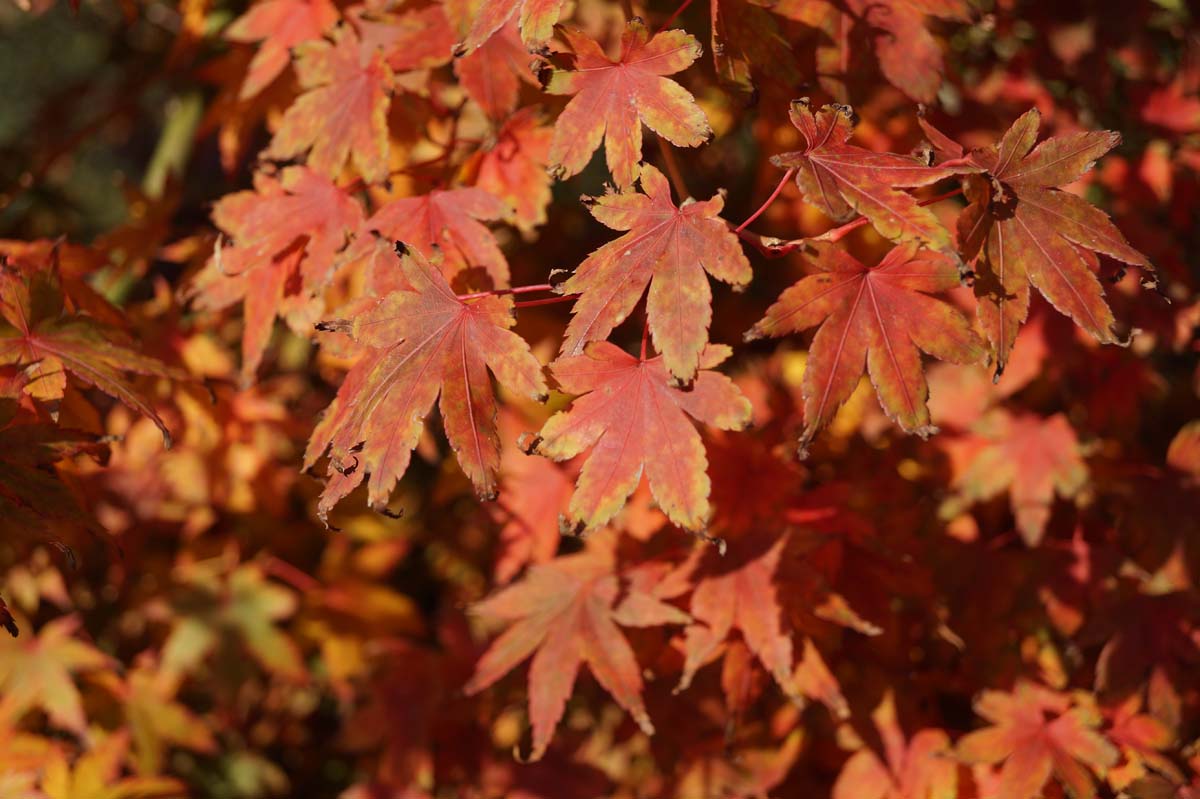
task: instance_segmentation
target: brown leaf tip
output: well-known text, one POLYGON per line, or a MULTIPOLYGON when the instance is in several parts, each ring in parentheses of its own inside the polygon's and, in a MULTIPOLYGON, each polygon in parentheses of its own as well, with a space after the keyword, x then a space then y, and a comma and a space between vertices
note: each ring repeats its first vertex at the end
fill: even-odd
POLYGON ((353 323, 348 320, 335 319, 337 320, 326 320, 318 322, 314 326, 317 331, 324 332, 342 332, 347 333, 351 331, 353 323))
POLYGON ((518 437, 517 446, 525 455, 533 455, 542 441, 541 435, 529 432, 524 432, 518 437))
POLYGON ((560 536, 575 537, 583 538, 586 529, 586 524, 582 521, 573 521, 563 514, 560 514, 558 518, 558 525, 560 536))

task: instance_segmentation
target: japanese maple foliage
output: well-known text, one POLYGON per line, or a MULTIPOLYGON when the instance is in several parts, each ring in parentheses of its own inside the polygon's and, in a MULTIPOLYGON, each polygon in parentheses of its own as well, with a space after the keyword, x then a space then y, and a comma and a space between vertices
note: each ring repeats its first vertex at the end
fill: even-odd
POLYGON ((27 1, 1 14, 0 330, 0 799, 335 797, 339 799, 758 799, 796 795, 842 799, 1200 799, 1200 72, 1195 12, 1187 4, 949 0, 217 0, 27 1))

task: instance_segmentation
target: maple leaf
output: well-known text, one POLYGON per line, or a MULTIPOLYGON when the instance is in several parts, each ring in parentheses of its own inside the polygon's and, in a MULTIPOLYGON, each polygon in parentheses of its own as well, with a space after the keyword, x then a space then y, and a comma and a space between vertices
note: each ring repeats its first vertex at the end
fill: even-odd
POLYGON ((866 366, 884 411, 906 431, 924 437, 937 430, 931 426, 926 400, 927 390, 919 349, 942 360, 965 364, 981 360, 986 353, 967 319, 950 305, 927 295, 959 285, 960 278, 953 260, 947 255, 906 244, 893 248, 878 265, 870 269, 844 251, 825 243, 814 244, 816 273, 804 278, 783 293, 745 337, 749 340, 821 326, 813 339, 803 380, 805 427, 800 444, 800 453, 854 390, 866 366))
POLYGON ((186 380, 187 376, 167 366, 157 359, 137 351, 132 340, 123 332, 86 315, 67 313, 57 276, 49 270, 24 276, 4 268, 0 269, 0 365, 35 366, 27 390, 44 399, 59 399, 65 387, 65 373, 113 397, 153 421, 162 433, 165 445, 170 448, 171 437, 165 423, 153 408, 153 400, 125 379, 130 374, 186 380))
POLYGON ((506 120, 497 132, 493 144, 479 151, 473 165, 476 186, 504 202, 508 207, 507 219, 523 233, 530 234, 539 226, 547 222, 546 209, 551 200, 550 178, 546 170, 552 130, 543 124, 540 112, 535 108, 522 108, 506 120))
POLYGON ((975 703, 975 712, 993 725, 960 738, 956 747, 957 755, 968 763, 1003 763, 996 795, 1008 799, 1031 799, 1039 795, 1052 774, 1077 799, 1089 799, 1095 795, 1094 781, 1088 769, 1098 771, 1116 764, 1119 752, 1097 729, 1099 716, 1084 705, 1073 705, 1067 696, 1022 680, 1011 693, 986 689, 975 703))
POLYGON ((697 371, 711 320, 711 291, 704 273, 736 286, 745 285, 751 278, 751 269, 736 236, 718 216, 724 204, 721 194, 702 202, 685 201, 681 208, 674 205, 668 180, 654 167, 642 164, 639 175, 640 191, 608 191, 603 197, 587 200, 593 216, 611 228, 628 232, 593 252, 559 288, 564 293, 579 293, 562 347, 564 355, 578 355, 588 341, 602 340, 631 313, 649 284, 647 311, 652 339, 672 377, 686 384, 697 371))
MULTIPOLYGON (((376 231, 380 235, 393 241, 401 241, 427 258, 438 260, 444 275, 449 279, 466 269, 478 267, 486 270, 495 287, 506 287, 509 280, 508 264, 493 235, 481 222, 501 219, 511 214, 511 209, 499 198, 480 188, 465 187, 446 190, 436 189, 425 195, 395 199, 384 204, 365 222, 362 232, 376 231)), ((372 248, 377 245, 369 236, 360 234, 355 244, 348 249, 347 258, 356 257, 364 248, 372 248)))
POLYGON ((349 373, 325 416, 314 431, 304 458, 308 469, 328 448, 330 452, 329 479, 318 506, 321 518, 368 475, 368 503, 377 510, 386 506, 393 486, 405 473, 429 412, 438 395, 446 434, 461 466, 481 497, 495 497, 499 452, 495 426, 496 405, 488 370, 504 385, 520 394, 544 401, 547 389, 542 369, 526 342, 509 329, 514 325, 512 298, 490 295, 460 301, 438 269, 414 249, 396 245, 402 252, 401 267, 412 290, 394 292, 355 319, 335 324, 369 351, 349 373))
POLYGON ((239 99, 245 100, 258 94, 280 75, 290 62, 292 49, 301 44, 321 38, 338 20, 338 8, 328 0, 261 0, 230 24, 223 34, 230 42, 261 43, 251 62, 239 93, 239 99))
POLYGON ((0 639, 0 687, 4 691, 0 703, 0 718, 17 719, 34 708, 43 710, 52 724, 81 736, 85 734, 87 724, 79 691, 73 679, 75 674, 111 668, 114 664, 106 655, 75 637, 80 625, 78 617, 65 616, 46 623, 34 637, 20 640, 0 639))
POLYGON ((845 100, 848 93, 846 82, 849 67, 861 52, 861 45, 868 45, 879 62, 880 71, 887 80, 917 102, 933 103, 944 73, 942 46, 927 28, 927 19, 931 17, 957 22, 967 22, 972 14, 967 0, 858 0, 831 2, 827 0, 782 0, 771 6, 771 11, 823 32, 828 40, 818 45, 816 54, 817 70, 822 88, 840 100, 845 100))
POLYGON ((890 689, 874 711, 871 718, 882 739, 884 758, 864 745, 845 762, 832 791, 832 799, 953 799, 958 796, 958 765, 953 758, 949 738, 944 731, 937 729, 921 730, 907 743, 898 722, 894 700, 890 689))
MULTIPOLYGON (((525 453, 518 447, 507 447, 501 451, 501 493, 504 498, 503 506, 493 514, 502 525, 499 536, 500 553, 496 557, 494 571, 496 583, 508 583, 528 563, 546 563, 554 558, 560 544, 559 517, 567 508, 574 485, 572 468, 525 453)), ((528 420, 523 416, 504 407, 500 416, 500 429, 503 440, 516 440, 528 427, 528 420)))
POLYGON ((85 313, 108 325, 119 328, 127 328, 127 321, 122 312, 97 291, 88 281, 98 271, 108 264, 108 259, 104 253, 93 247, 69 243, 61 239, 22 241, 0 239, 0 261, 30 276, 41 272, 50 271, 56 274, 67 308, 72 311, 85 313))
POLYGON ((1047 139, 1034 148, 1040 121, 1038 110, 1032 109, 1016 121, 997 145, 971 152, 967 157, 987 174, 968 178, 967 195, 972 204, 959 216, 958 235, 963 257, 975 260, 979 318, 996 354, 997 373, 1004 371, 1019 328, 1028 314, 1031 283, 1053 306, 1103 343, 1117 342, 1112 311, 1105 302, 1103 288, 1083 254, 1090 250, 1149 270, 1149 260, 1131 247, 1106 214, 1061 188, 1076 181, 1101 157, 1120 142, 1119 134, 1109 131, 1076 133, 1047 139))
POLYGON ((238 664, 246 662, 244 655, 233 648, 234 641, 240 641, 252 657, 266 670, 294 682, 302 682, 307 676, 301 653, 293 640, 275 624, 293 615, 297 605, 295 594, 290 590, 268 581, 260 566, 253 563, 235 565, 235 553, 226 552, 221 556, 205 561, 188 563, 178 569, 180 588, 176 609, 156 600, 147 611, 151 617, 171 619, 171 630, 162 647, 162 671, 173 677, 194 672, 206 658, 216 653, 238 664))
POLYGON ((169 746, 177 746, 201 753, 213 753, 216 749, 216 742, 208 725, 176 699, 179 680, 167 671, 158 670, 152 660, 147 659, 130 672, 119 688, 118 694, 123 702, 135 753, 133 758, 139 773, 148 776, 158 773, 161 769, 169 746))
POLYGON ((709 344, 701 353, 699 370, 689 391, 673 388, 662 357, 640 361, 607 341, 590 344, 582 355, 559 358, 550 370, 563 390, 578 395, 571 408, 551 416, 529 449, 556 460, 567 460, 591 447, 569 506, 567 517, 571 525, 587 530, 604 524, 619 511, 645 474, 655 501, 673 523, 690 530, 702 530, 710 516, 707 461, 701 439, 686 415, 719 429, 741 429, 750 421, 750 404, 728 377, 709 370, 730 356, 730 347, 709 344))
POLYGON ((790 88, 800 84, 803 78, 790 44, 779 29, 775 19, 768 10, 773 4, 770 0, 710 0, 712 36, 712 49, 715 68, 720 81, 746 94, 755 90, 751 73, 761 69, 765 76, 790 88))
POLYGON ((1009 489, 1017 529, 1027 544, 1033 547, 1039 543, 1049 520, 1055 494, 1068 499, 1074 497, 1088 482, 1088 470, 1081 457, 1077 437, 1066 417, 1060 414, 1045 418, 1030 414, 1013 414, 998 408, 984 416, 966 436, 946 442, 955 473, 953 484, 956 494, 944 502, 940 511, 943 518, 953 518, 974 503, 985 501, 1009 489))
POLYGON ((563 34, 575 55, 574 71, 554 69, 540 76, 546 93, 574 96, 557 119, 550 157, 556 175, 561 178, 580 173, 604 138, 607 164, 618 187, 629 187, 637 177, 642 145, 642 123, 673 144, 683 147, 697 147, 712 135, 705 116, 688 91, 666 77, 689 67, 701 55, 701 46, 695 38, 681 30, 667 30, 651 36, 643 25, 633 20, 622 35, 619 58, 610 59, 599 44, 578 30, 565 29, 563 34))
MULTIPOLYGON (((684 648, 685 660, 677 691, 687 690, 699 668, 713 660, 726 645, 732 631, 737 628, 746 647, 772 676, 780 687, 796 700, 806 696, 820 700, 839 718, 848 715, 847 704, 818 650, 806 638, 802 656, 793 671, 793 644, 790 634, 783 630, 781 608, 776 588, 776 574, 787 540, 785 535, 766 547, 734 545, 732 562, 723 558, 703 576, 697 577, 688 610, 694 621, 685 630, 684 648)), ((710 552, 703 556, 714 564, 710 552)))
POLYGON ((461 87, 492 119, 503 119, 517 108, 521 81, 536 86, 537 80, 530 68, 530 55, 521 41, 515 24, 505 26, 478 48, 454 61, 454 71, 461 87))
MULTIPOLYGON (((347 15, 358 32, 364 52, 381 50, 386 63, 397 76, 397 84, 402 86, 406 83, 398 73, 424 70, 443 65, 451 60, 454 35, 444 6, 437 3, 399 13, 392 13, 374 4, 359 5, 347 10, 347 15)), ((418 85, 424 77, 417 74, 418 85)))
POLYGON ((349 236, 361 226, 364 217, 359 203, 327 178, 305 167, 288 167, 277 178, 257 173, 254 190, 225 195, 213 208, 213 222, 232 239, 233 247, 218 245, 212 258, 188 289, 188 296, 200 310, 215 311, 243 301, 245 322, 242 339, 242 376, 248 380, 257 370, 277 317, 298 314, 304 322, 315 294, 331 279, 335 254, 344 247, 349 236))
MULTIPOLYGON (((472 695, 490 686, 532 654, 528 680, 529 714, 533 730, 532 760, 540 759, 550 742, 581 665, 586 663, 596 680, 629 713, 648 736, 655 732, 641 698, 643 683, 634 652, 617 625, 616 602, 620 586, 611 557, 596 546, 583 553, 559 558, 545 565, 533 565, 524 579, 474 606, 475 614, 512 623, 510 627, 494 641, 478 662, 473 675, 463 690, 472 695)), ((625 612, 618 618, 624 626, 657 626, 668 622, 658 612, 640 614, 625 612)))
MULTIPOLYGON (((95 520, 80 504, 76 496, 54 471, 54 464, 77 454, 87 454, 100 461, 107 459, 108 449, 97 435, 53 425, 13 410, 14 400, 0 390, 0 533, 9 541, 34 539, 46 541, 64 550, 70 559, 70 551, 59 537, 63 531, 98 531, 95 520)), ((0 623, 15 636, 17 627, 0 599, 0 623)))
POLYGON ((792 102, 789 113, 792 124, 799 130, 805 143, 804 149, 773 156, 770 161, 778 167, 795 170, 795 181, 806 201, 817 206, 834 221, 845 221, 857 213, 867 218, 881 235, 896 242, 920 241, 938 250, 950 249, 950 235, 930 210, 919 205, 913 197, 900 189, 926 186, 957 173, 955 168, 931 167, 913 157, 871 151, 846 143, 852 132, 855 118, 852 110, 846 105, 826 105, 814 114, 806 98, 792 102))
POLYGON ((131 737, 127 731, 121 730, 107 735, 71 764, 62 752, 55 752, 49 759, 42 772, 39 785, 44 799, 180 799, 188 794, 186 787, 176 779, 158 776, 122 777, 122 765, 127 756, 131 737))
POLYGON ((303 94, 288 107, 269 145, 263 154, 267 158, 287 160, 307 155, 307 164, 312 170, 335 179, 349 160, 363 179, 374 184, 387 179, 389 146, 387 118, 394 75, 379 50, 363 47, 352 28, 344 26, 335 29, 332 41, 307 42, 298 46, 295 67, 303 94))
POLYGON ((521 41, 528 50, 541 50, 553 35, 553 30, 566 0, 481 0, 469 16, 470 25, 465 38, 453 48, 456 55, 466 55, 495 39, 494 34, 515 18, 521 41))

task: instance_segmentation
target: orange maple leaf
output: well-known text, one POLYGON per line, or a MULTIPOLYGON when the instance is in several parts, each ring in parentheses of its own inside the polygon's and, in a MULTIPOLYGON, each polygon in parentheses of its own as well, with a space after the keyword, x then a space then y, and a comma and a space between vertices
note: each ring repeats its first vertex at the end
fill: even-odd
POLYGON ((969 763, 1002 764, 996 796, 1006 799, 1030 799, 1041 794, 1043 788, 1052 775, 1078 799, 1089 799, 1095 795, 1095 784, 1089 769, 1098 772, 1115 764, 1119 757, 1117 749, 1096 729, 1099 725, 1099 715, 1084 705, 1074 705, 1068 696, 1022 680, 1011 693, 992 690, 984 691, 974 705, 977 713, 993 725, 968 734, 959 741, 956 748, 958 756, 969 763))
POLYGON ((332 276, 335 255, 362 223, 363 213, 358 202, 327 178, 305 167, 289 167, 277 178, 260 173, 255 175, 255 190, 227 194, 213 207, 213 222, 232 239, 232 247, 219 246, 187 292, 197 308, 209 311, 219 310, 239 301, 244 303, 244 326, 242 340, 242 374, 247 380, 256 373, 276 318, 298 314, 302 322, 312 324, 305 315, 315 296, 332 276))
POLYGON ((553 69, 540 77, 547 93, 574 96, 558 118, 550 153, 552 168, 560 179, 580 173, 604 138, 607 163, 618 187, 629 187, 636 178, 642 147, 642 123, 678 147, 696 147, 712 136, 707 120, 691 94, 677 83, 665 77, 688 68, 701 54, 700 42, 682 30, 667 30, 651 36, 642 23, 630 22, 622 38, 619 58, 611 60, 598 43, 578 30, 565 29, 563 34, 575 55, 574 71, 553 69))
POLYGON ((632 611, 617 603, 620 586, 611 555, 594 546, 588 551, 531 567, 526 578, 473 607, 476 614, 513 623, 484 653, 464 690, 471 695, 490 686, 532 654, 528 680, 529 714, 533 730, 532 761, 542 757, 562 716, 581 664, 586 663, 597 681, 629 713, 648 736, 655 732, 641 698, 643 683, 634 653, 618 626, 656 626, 679 621, 679 611, 658 603, 649 610, 632 611))
POLYGON ((458 55, 466 55, 493 39, 495 33, 516 17, 521 40, 527 49, 541 49, 549 40, 566 0, 481 0, 471 16, 470 27, 464 40, 456 45, 454 51, 458 55))
POLYGON ((368 351, 348 374, 329 410, 314 431, 304 458, 307 469, 329 449, 329 479, 318 506, 322 518, 368 475, 369 504, 376 509, 385 508, 392 488, 406 471, 432 405, 439 398, 446 434, 461 466, 481 497, 494 498, 500 446, 495 429, 496 403, 488 372, 517 393, 543 401, 547 391, 543 370, 526 342, 510 330, 514 323, 511 297, 490 295, 459 300, 440 271, 416 250, 399 245, 402 270, 411 289, 393 292, 353 319, 326 324, 322 328, 345 331, 368 351))
POLYGON ((919 350, 958 364, 982 361, 986 351, 965 317, 950 305, 926 295, 959 285, 960 278, 953 259, 939 252, 918 249, 913 243, 896 246, 878 265, 870 269, 844 251, 824 242, 813 245, 817 271, 789 288, 746 335, 747 341, 821 326, 813 340, 803 380, 805 427, 799 447, 803 456, 812 439, 856 388, 865 366, 884 410, 906 431, 924 437, 934 432, 926 403, 927 389, 919 350))
POLYGON ((832 799, 955 799, 958 795, 958 764, 953 756, 948 735, 941 729, 925 729, 918 732, 907 743, 899 725, 893 697, 890 688, 871 716, 883 744, 883 758, 866 745, 858 749, 844 764, 832 791, 832 799))
POLYGON ((945 518, 952 518, 974 503, 985 501, 1008 490, 1018 531, 1027 544, 1034 546, 1041 540, 1050 517, 1055 494, 1065 498, 1073 498, 1087 483, 1088 471, 1079 451, 1079 442, 1067 418, 1059 413, 1045 419, 1032 414, 1013 414, 998 408, 984 416, 967 435, 946 442, 954 471, 953 486, 956 494, 944 501, 940 513, 945 518))
POLYGON ((263 156, 286 161, 307 155, 307 163, 310 168, 331 178, 337 178, 349 160, 363 179, 374 184, 387 179, 389 144, 387 118, 394 77, 380 50, 362 45, 352 28, 344 26, 334 30, 332 41, 318 40, 297 46, 295 67, 303 94, 289 106, 263 156))
POLYGON ((43 710, 52 724, 81 736, 85 734, 87 725, 80 694, 73 678, 78 673, 112 668, 114 664, 110 658, 75 636, 80 626, 78 617, 68 616, 49 622, 40 629, 37 635, 19 640, 0 639, 0 687, 3 697, 0 701, 0 719, 16 720, 35 707, 43 710))
POLYGON ((629 232, 594 251, 559 288, 564 293, 579 293, 562 347, 563 354, 578 355, 588 341, 602 340, 631 313, 648 286, 647 312, 653 341, 672 377, 686 384, 697 371, 711 320, 711 292, 705 273, 739 287, 751 279, 751 269, 736 236, 718 216, 724 205, 721 194, 702 202, 685 201, 680 208, 672 202, 670 184, 653 166, 642 165, 638 179, 643 193, 610 191, 601 197, 587 200, 592 214, 609 227, 629 232))
POLYGON ((732 351, 726 346, 708 345, 700 355, 699 370, 689 391, 673 388, 662 357, 641 361, 608 342, 590 344, 582 355, 559 358, 550 369, 563 390, 579 395, 570 408, 551 417, 533 442, 530 450, 557 460, 569 459, 590 448, 567 512, 570 525, 587 530, 604 524, 619 511, 645 475, 655 501, 672 522, 691 530, 702 530, 710 516, 707 461, 702 440, 687 415, 720 429, 741 429, 749 422, 751 407, 729 378, 708 370, 725 360, 732 351))
POLYGON ((958 219, 959 244, 964 258, 975 262, 979 318, 996 354, 997 374, 1004 371, 1020 325, 1027 319, 1031 283, 1059 311, 1104 343, 1118 342, 1112 312, 1105 301, 1103 287, 1084 256, 1086 250, 1101 253, 1124 263, 1150 269, 1147 258, 1131 246, 1105 213, 1061 188, 1079 179, 1101 157, 1120 142, 1120 135, 1111 131, 1085 132, 1050 138, 1034 148, 1040 121, 1038 110, 1032 109, 1016 121, 997 145, 973 151, 968 158, 987 174, 968 178, 967 195, 971 203, 958 219))
POLYGON ((546 170, 552 129, 542 124, 541 113, 536 108, 528 107, 521 109, 507 119, 496 133, 494 143, 478 152, 471 169, 476 173, 475 183, 477 187, 498 198, 508 205, 507 219, 523 233, 528 234, 547 221, 546 210, 551 201, 550 178, 546 170))
POLYGON ((336 23, 339 17, 337 7, 328 0, 261 0, 231 23, 224 33, 225 38, 235 42, 260 44, 251 62, 239 93, 239 99, 245 100, 258 94, 280 75, 290 62, 292 49, 303 43, 319 39, 336 23))

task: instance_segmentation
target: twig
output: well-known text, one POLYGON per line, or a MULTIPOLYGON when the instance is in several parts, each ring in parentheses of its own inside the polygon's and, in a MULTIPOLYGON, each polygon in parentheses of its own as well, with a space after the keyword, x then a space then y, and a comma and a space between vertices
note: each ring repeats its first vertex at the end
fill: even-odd
POLYGON ((787 170, 772 193, 762 205, 749 217, 734 230, 735 233, 739 233, 766 211, 768 208, 778 196, 795 173, 795 166, 787 170))
POLYGON ((669 179, 676 193, 681 201, 692 196, 686 185, 674 154, 672 146, 660 136, 656 134, 660 150, 669 179))
POLYGON ((684 0, 667 19, 666 21, 661 24, 656 32, 660 32, 666 29, 691 5, 694 0, 684 0))

